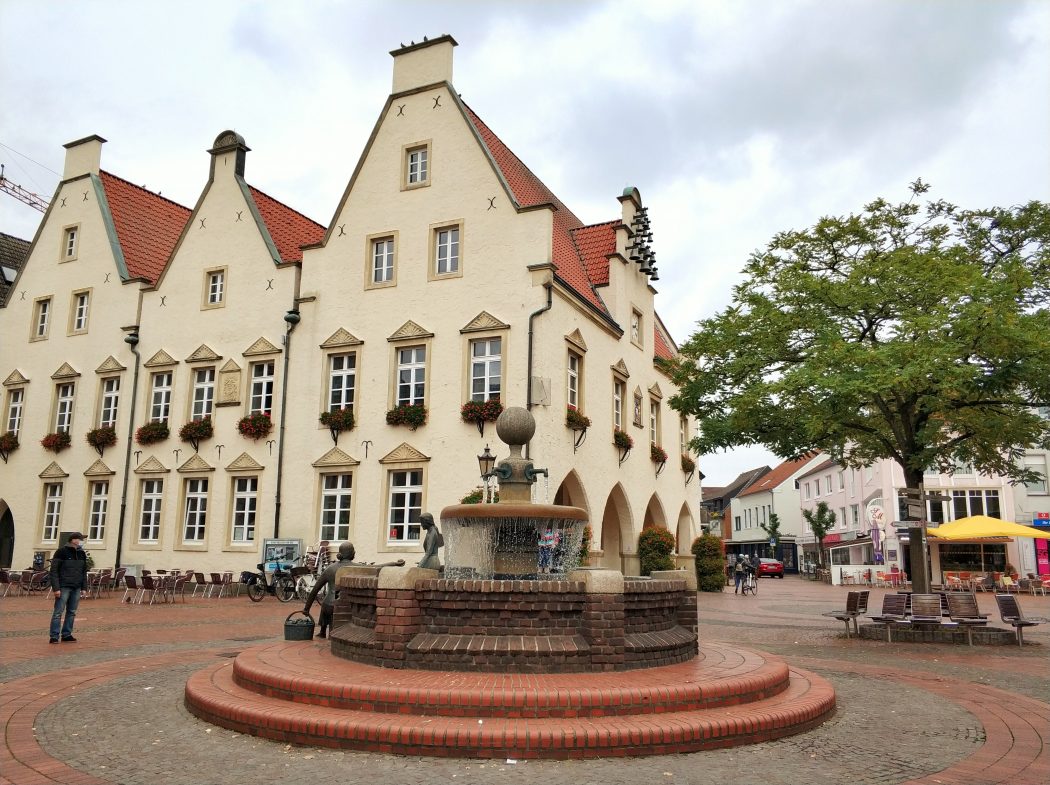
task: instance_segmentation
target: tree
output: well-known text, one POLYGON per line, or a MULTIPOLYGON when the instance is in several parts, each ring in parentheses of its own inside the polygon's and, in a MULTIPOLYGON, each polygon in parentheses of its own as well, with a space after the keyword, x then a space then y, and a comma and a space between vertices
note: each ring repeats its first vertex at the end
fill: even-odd
POLYGON ((784 459, 820 449, 839 462, 858 469, 886 457, 901 465, 909 487, 917 487, 928 467, 951 473, 957 463, 1022 481, 1035 479, 1018 461, 1026 446, 1050 447, 1050 424, 1032 409, 1050 401, 1050 205, 1038 202, 1007 208, 964 210, 942 201, 918 204, 928 185, 916 180, 910 201, 896 205, 877 198, 858 215, 822 218, 810 229, 777 233, 766 249, 752 254, 728 308, 701 323, 671 368, 679 392, 670 402, 680 412, 698 416, 702 432, 690 445, 699 455, 739 445, 763 444, 784 459))
POLYGON ((722 592, 726 584, 726 574, 724 545, 721 539, 709 533, 705 533, 694 540, 691 546, 691 551, 694 556, 694 565, 699 591, 708 592, 722 592))
POLYGON ((823 540, 834 527, 836 520, 835 514, 831 511, 826 502, 820 501, 815 510, 803 509, 802 514, 813 532, 818 544, 818 565, 822 570, 825 566, 823 540))
POLYGON ((657 526, 644 529, 639 535, 638 546, 638 554, 640 562, 640 571, 643 576, 648 576, 654 571, 671 570, 675 569, 675 564, 672 554, 676 545, 674 536, 667 529, 657 526))
POLYGON ((780 523, 779 516, 775 513, 770 513, 768 523, 759 523, 760 526, 769 538, 773 540, 773 554, 775 557, 776 549, 780 541, 780 523))

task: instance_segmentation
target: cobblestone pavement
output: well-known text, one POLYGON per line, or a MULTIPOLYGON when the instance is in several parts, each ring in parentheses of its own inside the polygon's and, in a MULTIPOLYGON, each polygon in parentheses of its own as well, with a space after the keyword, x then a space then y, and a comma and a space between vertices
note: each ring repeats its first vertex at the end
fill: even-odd
MULTIPOLYGON (((838 711, 832 719, 812 732, 753 746, 664 757, 578 761, 481 761, 411 758, 286 746, 207 725, 188 714, 182 703, 184 681, 196 670, 257 643, 281 637, 283 618, 298 606, 277 604, 271 597, 255 605, 242 596, 149 607, 122 605, 118 597, 82 602, 75 632, 80 642, 50 646, 45 638, 50 604, 40 596, 0 598, 0 721, 5 729, 5 744, 0 747, 0 781, 16 784, 230 785, 286 779, 319 785, 365 780, 374 785, 393 783, 572 783, 771 783, 839 783, 883 785, 905 783, 1050 783, 1050 649, 1050 624, 1030 629, 1026 647, 980 647, 846 640, 841 624, 819 613, 844 606, 845 590, 798 579, 762 581, 758 597, 701 594, 699 605, 701 637, 771 652, 829 679, 837 690, 838 711)), ((1021 605, 1029 615, 1050 615, 1050 598, 1022 596, 1021 605)), ((983 610, 996 619, 992 595, 977 595, 983 610)), ((882 590, 873 590, 872 606, 880 607, 882 590)))

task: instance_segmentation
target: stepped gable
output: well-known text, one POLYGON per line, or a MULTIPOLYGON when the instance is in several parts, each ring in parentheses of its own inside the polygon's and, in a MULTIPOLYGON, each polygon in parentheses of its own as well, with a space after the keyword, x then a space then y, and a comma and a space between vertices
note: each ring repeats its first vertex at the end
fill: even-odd
POLYGON ((319 243, 323 238, 326 228, 254 187, 249 185, 249 191, 283 262, 301 262, 303 257, 301 246, 319 243))
POLYGON ((155 282, 163 271, 191 213, 190 209, 105 171, 100 170, 99 174, 129 277, 155 282))

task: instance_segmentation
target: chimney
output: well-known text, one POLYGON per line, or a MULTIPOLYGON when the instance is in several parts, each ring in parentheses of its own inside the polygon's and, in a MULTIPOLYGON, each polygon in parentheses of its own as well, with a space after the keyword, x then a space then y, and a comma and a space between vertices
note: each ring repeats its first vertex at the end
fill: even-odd
POLYGON ((68 143, 64 145, 66 152, 64 165, 63 180, 67 180, 87 174, 95 174, 99 172, 101 156, 101 145, 108 141, 97 135, 93 135, 68 143))
POLYGON ((210 167, 210 179, 214 181, 217 167, 228 167, 232 164, 234 174, 243 179, 245 170, 246 153, 250 151, 241 135, 231 130, 226 130, 217 136, 212 148, 208 151, 212 157, 210 167))
POLYGON ((400 48, 389 52, 394 59, 392 94, 396 94, 442 82, 451 82, 453 71, 453 48, 459 44, 449 35, 444 35, 432 40, 425 38, 421 44, 413 42, 407 46, 402 44, 400 48))

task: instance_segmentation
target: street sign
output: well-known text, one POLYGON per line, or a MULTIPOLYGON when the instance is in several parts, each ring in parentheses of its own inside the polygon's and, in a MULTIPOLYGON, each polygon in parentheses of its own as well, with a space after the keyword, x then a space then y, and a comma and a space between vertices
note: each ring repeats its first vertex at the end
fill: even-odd
POLYGON ((776 539, 772 536, 769 540, 769 545, 775 547, 776 543, 776 539))
POLYGON ((924 518, 925 506, 923 503, 908 500, 906 507, 910 519, 918 520, 924 518))

